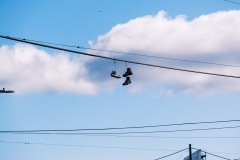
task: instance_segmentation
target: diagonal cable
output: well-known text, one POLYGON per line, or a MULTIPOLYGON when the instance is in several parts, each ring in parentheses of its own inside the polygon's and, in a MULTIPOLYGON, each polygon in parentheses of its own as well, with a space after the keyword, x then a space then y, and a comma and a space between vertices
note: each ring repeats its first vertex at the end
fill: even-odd
MULTIPOLYGON (((214 154, 204 151, 201 152, 203 152, 210 155, 223 159, 227 160, 231 160, 231 159, 224 157, 214 154)), ((191 149, 199 150, 200 149, 194 148, 191 149)))
POLYGON ((223 0, 223 1, 235 4, 240 5, 240 3, 238 2, 227 0, 223 0))
POLYGON ((209 128, 192 129, 172 130, 168 130, 152 131, 148 131, 136 132, 138 131, 132 132, 105 132, 107 133, 99 132, 90 132, 86 133, 80 132, 82 133, 77 132, 73 133, 59 132, 13 132, 9 131, 9 132, 0 131, 0 134, 6 133, 13 134, 33 134, 46 135, 44 134, 53 135, 115 135, 138 134, 144 134, 161 133, 166 133, 183 132, 201 131, 214 130, 231 129, 240 128, 240 126, 233 126, 231 127, 227 127, 209 128))
POLYGON ((239 79, 240 77, 240 76, 232 75, 221 74, 208 72, 199 71, 186 69, 178 68, 171 67, 158 65, 146 63, 134 61, 125 60, 121 59, 118 59, 110 57, 98 55, 88 53, 84 52, 81 52, 73 50, 66 49, 48 45, 38 43, 27 41, 23 39, 19 39, 7 36, 4 36, 0 35, 1 38, 3 38, 15 41, 26 43, 30 44, 47 48, 59 50, 69 52, 83 55, 88 56, 100 58, 111 60, 114 60, 122 62, 134 64, 146 66, 159 68, 178 71, 185 72, 187 72, 199 74, 209 75, 213 76, 226 77, 231 78, 235 78, 239 79))
POLYGON ((65 132, 82 131, 97 131, 114 130, 119 130, 132 129, 136 129, 153 128, 164 127, 177 126, 190 125, 207 124, 225 123, 234 122, 240 122, 240 120, 221 120, 217 121, 211 121, 193 122, 180 123, 166 124, 153 125, 137 126, 120 127, 102 128, 89 128, 75 129, 71 129, 65 130, 67 129, 55 130, 17 130, 1 131, 0 129, 0 133, 17 132, 65 132))
POLYGON ((48 44, 52 45, 56 45, 66 47, 68 47, 82 49, 90 50, 104 52, 113 53, 129 55, 143 57, 154 58, 158 59, 162 59, 178 61, 187 62, 203 64, 214 65, 220 66, 235 67, 240 67, 239 65, 226 64, 220 63, 208 62, 204 61, 200 61, 184 59, 168 57, 159 56, 149 55, 134 53, 125 52, 109 50, 94 48, 80 46, 76 46, 64 44, 55 43, 51 42, 47 42, 43 41, 33 40, 25 39, 25 40, 33 42, 48 44))
POLYGON ((171 156, 184 151, 188 149, 189 148, 185 148, 185 149, 178 151, 168 155, 155 159, 156 160, 158 160, 171 156))

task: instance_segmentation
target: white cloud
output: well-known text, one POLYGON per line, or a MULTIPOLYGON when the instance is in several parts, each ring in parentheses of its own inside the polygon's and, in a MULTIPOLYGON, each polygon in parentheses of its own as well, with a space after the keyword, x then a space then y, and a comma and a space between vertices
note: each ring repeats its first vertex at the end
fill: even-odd
MULTIPOLYGON (((99 36, 97 42, 91 47, 107 50, 111 50, 123 52, 137 53, 149 55, 170 57, 174 58, 198 60, 203 61, 208 61, 218 63, 228 63, 237 65, 240 61, 240 10, 234 10, 232 11, 223 11, 201 16, 191 20, 187 20, 186 16, 180 15, 174 18, 168 17, 166 13, 162 11, 155 15, 149 15, 131 20, 124 24, 119 24, 113 27, 110 31, 103 35, 99 36)), ((188 93, 206 94, 220 92, 240 92, 240 86, 239 79, 235 79, 202 75, 190 73, 186 73, 161 69, 154 69, 147 67, 132 65, 134 72, 133 81, 132 85, 139 90, 139 86, 144 87, 151 86, 155 86, 155 88, 160 88, 161 92, 164 87, 166 91, 179 90, 188 93)), ((143 58, 141 57, 134 57, 133 60, 143 62, 163 65, 167 65, 179 68, 186 68, 192 70, 197 70, 222 74, 236 75, 240 76, 239 68, 218 66, 204 64, 184 63, 177 62, 143 58)), ((130 58, 125 55, 114 56, 124 59, 125 58, 130 58)), ((113 56, 113 52, 107 54, 113 56)))
POLYGON ((48 91, 59 92, 66 92, 84 94, 93 94, 97 92, 97 86, 87 78, 87 71, 84 66, 82 62, 76 59, 72 60, 65 54, 61 53, 59 54, 51 55, 32 46, 28 45, 17 45, 13 47, 5 46, 0 47, 0 65, 1 63, 0 72, 0 86, 4 87, 7 89, 14 89, 16 93, 37 92, 44 92, 48 91))
POLYGON ((208 15, 201 16, 191 21, 188 21, 185 16, 177 16, 175 19, 168 18, 165 12, 161 11, 156 16, 150 16, 150 15, 134 19, 124 24, 120 24, 115 26, 107 33, 105 35, 99 36, 98 41, 95 45, 95 47, 128 52, 131 51, 139 51, 154 54, 168 54, 175 55, 183 54, 181 55, 199 53, 205 54, 214 53, 212 54, 220 53, 224 53, 228 51, 239 51, 240 47, 239 43, 240 39, 240 29, 240 11, 219 12, 208 15))

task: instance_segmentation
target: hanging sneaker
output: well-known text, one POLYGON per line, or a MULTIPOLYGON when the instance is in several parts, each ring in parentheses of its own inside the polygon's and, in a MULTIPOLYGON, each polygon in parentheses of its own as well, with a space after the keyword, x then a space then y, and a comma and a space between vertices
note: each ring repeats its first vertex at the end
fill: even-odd
POLYGON ((130 84, 131 82, 130 77, 126 77, 126 79, 124 83, 121 85, 125 85, 123 86, 130 84))
POLYGON ((126 77, 130 75, 133 75, 133 71, 132 73, 131 68, 127 68, 127 72, 126 70, 125 74, 123 74, 123 77, 126 77))
POLYGON ((116 71, 112 71, 111 76, 115 78, 121 78, 122 76, 116 73, 116 71))

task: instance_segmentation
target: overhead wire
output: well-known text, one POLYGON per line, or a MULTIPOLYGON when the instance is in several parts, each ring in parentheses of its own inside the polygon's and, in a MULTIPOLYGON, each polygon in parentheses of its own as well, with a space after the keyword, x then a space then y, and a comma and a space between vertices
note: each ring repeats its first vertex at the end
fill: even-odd
POLYGON ((30 44, 47 48, 59 50, 69 52, 83 55, 88 56, 99 58, 101 58, 111 60, 119 61, 121 62, 134 64, 146 66, 160 68, 165 69, 178 71, 185 72, 200 74, 215 76, 222 77, 235 78, 239 79, 240 77, 240 76, 230 75, 222 74, 207 72, 193 70, 178 68, 165 66, 152 64, 148 63, 139 62, 135 61, 131 61, 127 60, 114 58, 100 55, 92 54, 84 52, 81 52, 73 50, 62 48, 57 47, 43 44, 38 43, 34 42, 27 41, 23 39, 19 39, 7 36, 4 36, 0 35, 1 38, 3 38, 11 40, 25 43, 30 44))
MULTIPOLYGON (((72 147, 78 147, 91 148, 95 148, 112 149, 118 149, 135 150, 154 150, 168 152, 172 151, 176 151, 178 150, 168 149, 151 148, 145 148, 131 147, 127 147, 105 146, 88 145, 72 144, 53 143, 47 143, 37 142, 21 141, 8 141, 0 140, 0 143, 18 144, 33 145, 38 145, 55 146, 72 147)), ((231 154, 236 155, 240 154, 240 153, 221 152, 217 151, 219 152, 212 152, 209 154, 216 153, 231 154)), ((185 153, 178 158, 178 159, 184 155, 185 153)), ((197 150, 196 148, 192 148, 192 149, 196 149, 197 150)), ((238 159, 233 159, 236 160, 240 160, 238 159)), ((207 153, 209 153, 210 152, 205 152, 207 153)), ((202 151, 204 152, 206 151, 202 151)))
POLYGON ((182 152, 186 150, 188 150, 188 148, 185 148, 185 149, 175 152, 171 154, 169 154, 165 156, 155 159, 156 160, 164 159, 165 158, 176 154, 182 152))
POLYGON ((235 4, 240 5, 240 3, 238 2, 227 0, 223 0, 223 1, 235 4))
MULTIPOLYGON (((223 159, 227 160, 231 160, 231 159, 217 155, 209 152, 203 151, 201 152, 203 152, 210 155, 223 159)), ((193 149, 198 150, 200 149, 195 148, 191 148, 193 149)))
POLYGON ((144 134, 161 133, 165 133, 182 132, 186 132, 199 131, 216 130, 229 129, 233 129, 240 128, 240 126, 233 126, 229 127, 225 127, 207 128, 190 129, 172 130, 149 131, 145 131, 125 132, 105 132, 107 133, 101 132, 89 132, 85 133, 81 132, 70 133, 62 132, 7 132, 1 131, 0 133, 4 134, 28 134, 51 135, 115 135, 138 134, 144 134))
POLYGON ((240 154, 238 151, 238 153, 234 152, 236 153, 230 152, 224 152, 216 151, 212 152, 211 150, 211 153, 218 153, 225 154, 238 155, 240 154))
POLYGON ((202 152, 206 152, 205 153, 216 157, 227 160, 231 160, 231 159, 221 156, 211 153, 204 151, 202 152))
POLYGON ((53 146, 71 147, 76 147, 93 148, 110 149, 116 149, 133 150, 137 150, 154 151, 166 151, 164 152, 177 151, 175 150, 160 149, 156 148, 145 148, 129 147, 123 147, 107 146, 90 145, 71 144, 54 143, 46 143, 32 142, 28 142, 12 141, 4 141, 0 140, 0 143, 4 143, 17 144, 34 145, 38 145, 53 146))
POLYGON ((240 139, 240 137, 236 136, 221 137, 217 136, 210 136, 206 137, 208 136, 203 137, 195 136, 173 136, 175 137, 171 136, 130 136, 114 135, 84 135, 82 136, 98 137, 110 137, 125 138, 147 138, 162 139, 240 139))
POLYGON ((235 67, 240 67, 239 65, 226 64, 220 63, 208 62, 204 61, 200 61, 184 59, 168 57, 160 56, 149 55, 134 53, 125 52, 109 50, 100 49, 87 47, 79 46, 70 45, 57 43, 42 41, 26 39, 25 40, 33 42, 38 42, 48 44, 61 46, 65 47, 69 47, 74 48, 83 49, 97 51, 113 53, 129 55, 136 56, 152 58, 163 59, 177 61, 187 62, 203 64, 214 65, 220 66, 235 67))
POLYGON ((17 132, 65 132, 82 131, 98 131, 115 130, 119 130, 136 129, 154 128, 163 127, 178 126, 191 125, 208 124, 212 124, 227 123, 236 122, 240 122, 239 118, 234 120, 226 120, 210 121, 192 122, 179 123, 165 124, 152 125, 136 126, 118 127, 99 128, 89 128, 71 129, 58 129, 52 130, 54 129, 48 130, 14 130, 10 130, 6 131, 0 130, 0 133, 17 132))
POLYGON ((185 151, 182 155, 177 158, 176 160, 178 160, 183 157, 187 152, 188 154, 188 151, 185 151))

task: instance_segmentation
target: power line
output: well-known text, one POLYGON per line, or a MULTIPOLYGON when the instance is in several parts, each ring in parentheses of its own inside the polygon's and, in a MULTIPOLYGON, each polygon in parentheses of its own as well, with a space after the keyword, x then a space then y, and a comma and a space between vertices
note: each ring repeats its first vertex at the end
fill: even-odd
POLYGON ((71 129, 65 130, 67 129, 53 130, 18 130, 4 131, 0 131, 0 133, 17 132, 65 132, 82 131, 99 131, 114 130, 118 130, 135 129, 153 128, 164 127, 177 126, 190 125, 207 124, 225 123, 236 122, 240 122, 240 120, 223 120, 219 121, 213 121, 195 122, 188 122, 182 123, 164 124, 154 125, 136 126, 121 127, 97 128, 89 128, 75 129, 71 129))
MULTIPOLYGON (((211 153, 205 151, 201 151, 203 152, 216 157, 227 160, 231 160, 231 159, 224 157, 211 153)), ((198 150, 200 149, 193 148, 193 149, 198 150)))
POLYGON ((222 152, 216 151, 218 152, 214 151, 216 152, 212 152, 210 153, 215 153, 228 154, 235 155, 239 155, 240 153, 236 153, 228 152, 222 152))
MULTIPOLYGON (((91 148, 95 148, 112 149, 116 149, 133 150, 147 150, 151 151, 152 150, 168 152, 172 151, 176 151, 178 150, 168 149, 151 148, 145 148, 131 147, 127 147, 105 146, 88 145, 72 144, 53 143, 47 143, 35 142, 19 141, 6 141, 0 140, 0 143, 15 144, 33 145, 37 145, 54 146, 71 147, 78 147, 91 148)), ((240 154, 240 153, 236 153, 222 152, 213 152, 211 153, 215 153, 232 154, 236 154, 234 155, 240 154)), ((233 160, 237 160, 239 159, 235 159, 233 160)), ((181 158, 183 156, 182 154, 181 158)), ((195 149, 194 147, 193 149, 195 149)), ((205 152, 204 150, 203 152, 205 152)), ((206 153, 208 153, 207 151, 206 153)))
POLYGON ((165 152, 176 151, 174 150, 161 149, 155 148, 145 148, 129 147, 122 147, 104 146, 90 145, 86 145, 72 144, 68 144, 54 143, 50 143, 28 142, 11 141, 0 141, 0 143, 4 143, 17 144, 34 145, 38 145, 53 146, 71 147, 76 147, 93 148, 110 149, 116 149, 133 150, 137 150, 154 151, 167 151, 165 152))
POLYGON ((205 72, 201 71, 191 70, 179 68, 170 67, 166 66, 157 65, 146 63, 139 62, 135 61, 132 61, 120 59, 104 56, 93 54, 88 53, 84 52, 81 52, 73 50, 66 49, 48 45, 32 42, 21 39, 13 38, 14 37, 4 36, 0 35, 1 38, 3 38, 15 41, 26 43, 30 44, 47 48, 59 50, 69 52, 83 55, 88 56, 100 58, 116 61, 117 61, 134 64, 146 66, 159 68, 172 70, 184 72, 187 72, 199 74, 209 75, 222 77, 235 78, 239 79, 240 77, 240 76, 230 75, 221 74, 215 73, 205 72))
POLYGON ((176 130, 170 130, 152 131, 132 132, 111 132, 113 133, 109 132, 104 133, 102 132, 96 132, 82 133, 77 132, 73 133, 59 132, 13 132, 0 132, 0 133, 17 134, 31 134, 48 135, 116 135, 133 134, 143 134, 160 133, 167 133, 180 132, 184 132, 201 131, 214 130, 231 129, 240 128, 240 126, 230 126, 232 127, 227 127, 209 128, 204 128, 194 129, 176 130))
POLYGON ((178 160, 184 156, 188 151, 184 151, 186 152, 184 153, 175 160, 178 160))
POLYGON ((168 155, 155 159, 156 160, 158 160, 171 156, 184 151, 188 149, 189 148, 185 148, 185 149, 178 151, 168 155))
MULTIPOLYGON (((228 154, 236 155, 240 154, 240 153, 238 153, 226 152, 214 151, 215 152, 211 152, 211 154, 215 153, 228 154)), ((198 150, 200 149, 193 148, 193 149, 198 150)), ((203 152, 204 152, 206 151, 200 150, 203 152)), ((209 152, 205 152, 207 153, 209 153, 209 152)))
POLYGON ((239 65, 226 64, 220 63, 209 62, 201 61, 191 60, 175 58, 159 56, 148 55, 142 54, 133 53, 125 52, 116 51, 108 50, 93 48, 88 47, 78 46, 63 44, 49 42, 43 41, 34 40, 24 39, 25 40, 33 42, 36 42, 48 44, 61 46, 66 47, 76 48, 81 49, 85 49, 89 50, 105 52, 121 54, 136 56, 152 58, 163 59, 171 60, 176 61, 188 62, 195 63, 203 64, 216 65, 221 66, 236 67, 240 67, 239 65))
POLYGON ((221 137, 213 136, 205 137, 207 136, 203 137, 199 137, 193 136, 195 137, 191 136, 193 137, 183 136, 185 137, 179 136, 174 136, 176 137, 169 136, 165 137, 167 136, 163 137, 165 136, 129 136, 113 135, 84 135, 82 136, 98 137, 110 137, 125 138, 147 138, 162 139, 240 139, 240 137, 232 136, 231 138, 230 136, 226 137, 221 137))
POLYGON ((218 155, 207 152, 203 151, 204 152, 210 155, 223 159, 227 160, 231 160, 231 159, 220 156, 218 156, 218 155))
POLYGON ((222 0, 224 1, 235 4, 240 5, 240 3, 238 2, 227 0, 222 0))

